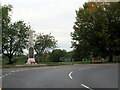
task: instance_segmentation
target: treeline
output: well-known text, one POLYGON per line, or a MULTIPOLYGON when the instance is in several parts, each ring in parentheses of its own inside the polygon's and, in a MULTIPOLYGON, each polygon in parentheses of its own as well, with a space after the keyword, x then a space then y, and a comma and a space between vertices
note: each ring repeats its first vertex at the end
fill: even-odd
POLYGON ((72 43, 72 47, 74 48, 74 52, 73 57, 75 60, 81 60, 85 58, 90 58, 99 57, 104 58, 104 59, 108 57, 110 59, 107 61, 111 62, 113 61, 113 57, 115 56, 119 56, 120 54, 120 2, 87 2, 89 3, 85 3, 82 8, 79 8, 79 10, 76 10, 76 20, 74 24, 74 31, 71 35, 73 40, 72 43))
MULTIPOLYGON (((73 51, 67 52, 66 50, 56 49, 57 47, 57 40, 55 40, 55 37, 50 34, 42 34, 44 33, 36 34, 34 32, 34 49, 36 53, 35 56, 37 63, 42 62, 49 62, 49 61, 53 62, 70 61, 74 60, 75 61, 81 61, 86 59, 90 59, 95 57, 100 58, 109 58, 108 62, 112 62, 114 56, 120 56, 120 2, 110 2, 105 3, 95 2, 89 2, 84 4, 82 8, 79 8, 79 10, 76 10, 76 20, 73 27, 74 31, 74 32, 71 33, 72 40, 72 45, 73 51)), ((11 19, 12 6, 10 5, 5 5, 0 8, 2 12, 2 47, 3 61, 4 61, 8 64, 13 64, 18 62, 16 61, 19 61, 24 63, 28 60, 27 53, 25 56, 25 49, 28 49, 28 31, 31 30, 31 26, 20 20, 18 21, 12 22, 11 19)))

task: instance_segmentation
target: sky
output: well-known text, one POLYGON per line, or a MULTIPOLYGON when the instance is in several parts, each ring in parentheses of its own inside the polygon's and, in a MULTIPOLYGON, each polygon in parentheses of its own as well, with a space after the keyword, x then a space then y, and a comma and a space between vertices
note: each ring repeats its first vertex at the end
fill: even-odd
POLYGON ((72 40, 70 34, 70 33, 74 31, 73 28, 73 27, 75 20, 76 15, 75 10, 77 10, 81 7, 82 7, 84 3, 88 1, 89 0, 2 0, 2 5, 7 5, 9 4, 13 6, 12 17, 12 21, 24 20, 26 24, 27 23, 30 24, 31 28, 37 33, 42 33, 47 34, 51 33, 51 35, 55 37, 56 40, 58 40, 57 44, 59 49, 64 49, 68 51, 72 50, 71 46, 71 42, 72 40))

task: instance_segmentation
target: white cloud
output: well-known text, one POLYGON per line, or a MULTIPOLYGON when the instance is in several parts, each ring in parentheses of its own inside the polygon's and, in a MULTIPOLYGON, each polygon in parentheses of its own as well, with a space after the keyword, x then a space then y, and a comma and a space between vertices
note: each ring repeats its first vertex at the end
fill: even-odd
POLYGON ((43 33, 47 34, 51 32, 54 37, 55 35, 56 40, 58 40, 58 46, 60 46, 60 48, 65 48, 63 49, 72 50, 70 49, 71 45, 71 41, 70 32, 74 31, 73 30, 72 28, 74 24, 75 18, 75 10, 78 10, 79 6, 80 8, 84 2, 88 0, 3 0, 2 5, 6 4, 10 4, 13 5, 14 9, 13 10, 13 21, 23 20, 27 23, 29 22, 33 30, 34 30, 38 33, 43 33))

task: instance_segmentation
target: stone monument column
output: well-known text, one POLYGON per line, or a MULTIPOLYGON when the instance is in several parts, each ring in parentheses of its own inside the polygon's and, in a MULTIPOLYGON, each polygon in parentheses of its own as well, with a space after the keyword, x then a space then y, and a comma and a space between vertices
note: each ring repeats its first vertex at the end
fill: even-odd
POLYGON ((36 64, 34 57, 34 49, 33 36, 33 31, 31 30, 29 30, 29 41, 28 50, 29 48, 28 60, 26 64, 36 64))

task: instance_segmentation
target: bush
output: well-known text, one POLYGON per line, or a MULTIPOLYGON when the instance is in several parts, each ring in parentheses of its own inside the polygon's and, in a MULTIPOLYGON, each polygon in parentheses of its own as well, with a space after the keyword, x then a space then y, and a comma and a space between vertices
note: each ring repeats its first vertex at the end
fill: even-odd
POLYGON ((17 56, 19 57, 14 57, 13 59, 13 63, 16 64, 25 64, 27 61, 27 57, 25 56, 17 56))
MULTIPOLYGON (((7 65, 9 61, 7 59, 1 58, 0 60, 2 60, 2 66, 7 65)), ((1 61, 0 62, 1 62, 1 61)))

